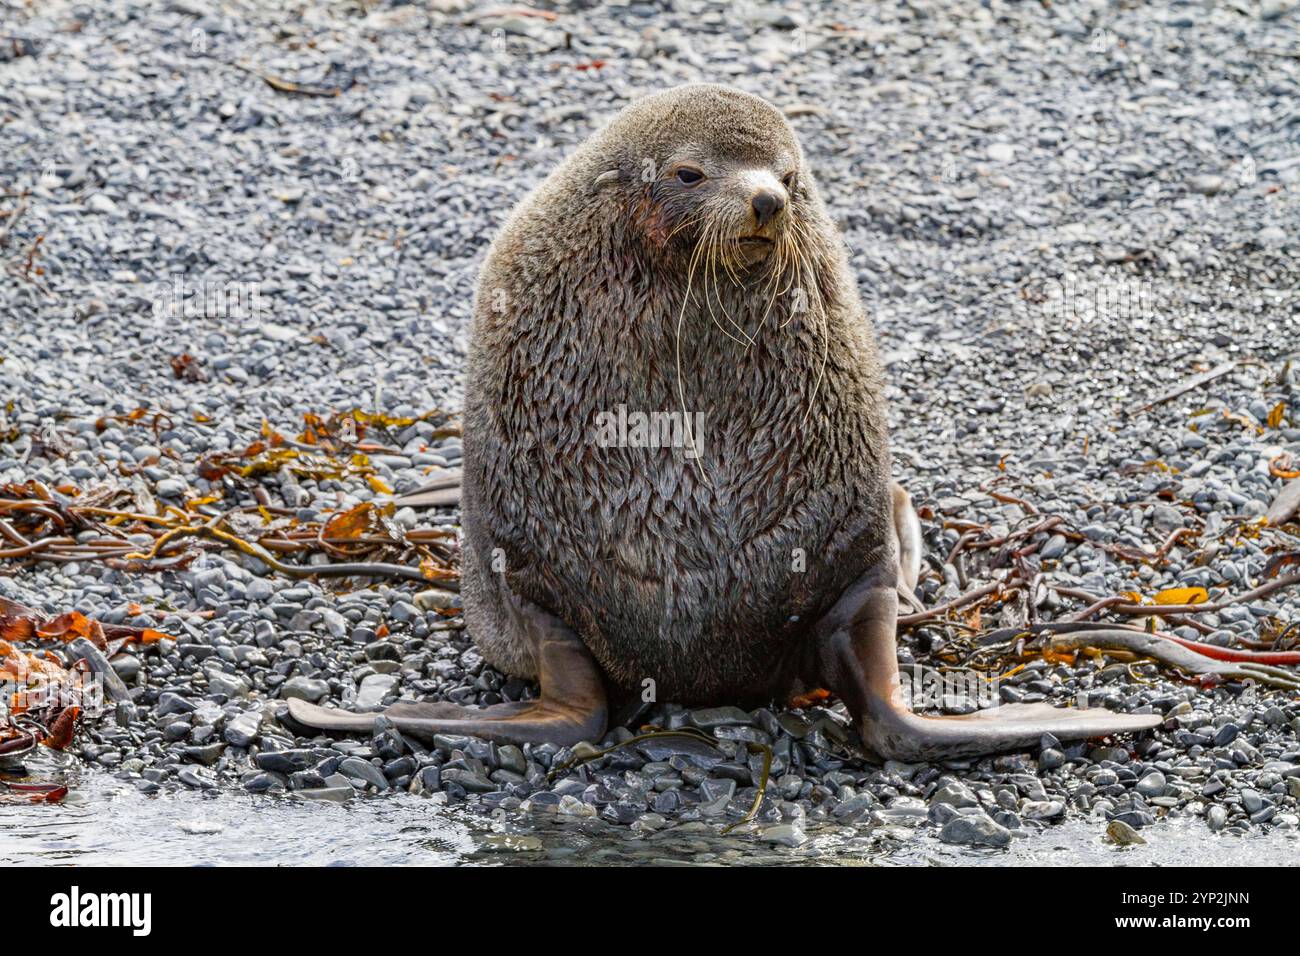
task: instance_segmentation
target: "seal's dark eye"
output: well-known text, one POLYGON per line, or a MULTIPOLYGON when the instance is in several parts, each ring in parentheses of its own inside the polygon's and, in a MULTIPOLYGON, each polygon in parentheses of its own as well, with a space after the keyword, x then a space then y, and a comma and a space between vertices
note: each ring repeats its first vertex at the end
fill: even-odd
POLYGON ((788 173, 783 177, 782 182, 787 191, 792 191, 795 184, 796 173, 792 171, 788 173))
POLYGON ((676 175, 679 181, 685 185, 690 186, 700 183, 704 178, 703 173, 696 169, 688 167, 682 167, 677 170, 676 175))

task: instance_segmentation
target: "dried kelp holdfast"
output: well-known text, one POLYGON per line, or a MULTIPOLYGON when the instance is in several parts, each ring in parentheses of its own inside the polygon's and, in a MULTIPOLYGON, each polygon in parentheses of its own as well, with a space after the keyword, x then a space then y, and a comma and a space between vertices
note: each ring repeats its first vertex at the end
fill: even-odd
MULTIPOLYGON (((48 729, 38 721, 25 715, 7 717, 4 735, 7 739, 0 740, 0 760, 7 761, 16 760, 34 751, 41 739, 49 735, 48 729)), ((0 778, 0 784, 5 782, 0 778)))
POLYGON ((68 787, 59 783, 6 780, 6 773, 25 774, 25 769, 17 761, 35 751, 42 743, 59 751, 70 743, 80 718, 80 708, 68 706, 49 727, 29 715, 6 715, 5 739, 0 740, 0 798, 12 794, 26 801, 40 803, 53 803, 62 800, 68 793, 68 787))

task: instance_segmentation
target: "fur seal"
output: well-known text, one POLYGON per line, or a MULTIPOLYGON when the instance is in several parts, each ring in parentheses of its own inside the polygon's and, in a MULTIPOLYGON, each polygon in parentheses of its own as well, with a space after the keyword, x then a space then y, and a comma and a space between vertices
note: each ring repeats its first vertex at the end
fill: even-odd
MULTIPOLYGON (((1160 716, 1010 705, 966 717, 922 718, 903 700, 896 654, 897 588, 913 589, 920 566, 921 530, 906 493, 891 480, 882 366, 846 255, 792 128, 778 110, 759 97, 717 85, 690 85, 644 97, 622 110, 519 204, 494 241, 481 272, 471 332, 464 410, 462 587, 468 628, 488 662, 507 674, 539 680, 538 699, 477 709, 444 703, 398 703, 384 713, 401 731, 419 736, 457 732, 503 741, 569 744, 603 735, 612 703, 639 694, 688 704, 761 702, 809 687, 826 687, 845 701, 869 752, 912 761, 1035 746, 1044 732, 1070 740, 1150 728, 1160 716)), ((375 717, 289 701, 291 716, 307 726, 340 731, 368 731, 375 717)))

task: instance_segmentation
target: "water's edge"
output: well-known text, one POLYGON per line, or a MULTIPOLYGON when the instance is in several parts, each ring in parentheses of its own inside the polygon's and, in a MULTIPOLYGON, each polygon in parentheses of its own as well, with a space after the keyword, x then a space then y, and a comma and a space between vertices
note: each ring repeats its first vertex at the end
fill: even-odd
POLYGON ((926 830, 900 840, 874 838, 866 831, 840 827, 809 830, 807 842, 798 848, 772 847, 745 835, 718 836, 711 827, 692 825, 643 835, 595 821, 561 823, 552 818, 492 819, 405 794, 354 800, 344 806, 232 792, 193 792, 148 796, 102 772, 71 771, 74 792, 60 805, 0 804, 0 866, 126 865, 500 865, 681 863, 755 865, 1100 865, 1128 866, 1229 865, 1292 865, 1300 852, 1300 833, 1279 831, 1268 835, 1216 836, 1197 821, 1163 823, 1142 831, 1149 844, 1122 850, 1101 841, 1102 826, 1092 821, 1072 820, 1015 841, 1008 850, 975 850, 941 844, 926 830))

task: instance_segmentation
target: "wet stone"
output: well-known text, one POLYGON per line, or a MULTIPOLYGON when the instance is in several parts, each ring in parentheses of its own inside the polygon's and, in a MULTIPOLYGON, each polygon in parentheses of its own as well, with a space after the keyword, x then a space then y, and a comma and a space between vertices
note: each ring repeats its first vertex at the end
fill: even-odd
POLYGON ((1120 846, 1143 845, 1147 842, 1135 829, 1123 821, 1116 819, 1109 822, 1106 829, 1106 834, 1109 841, 1120 846))
POLYGON ((875 799, 869 794, 859 794, 835 807, 832 811, 832 815, 836 820, 846 824, 854 823, 867 817, 876 804, 875 799))
POLYGON ((273 771, 287 774, 313 767, 319 759, 315 751, 303 750, 285 750, 259 753, 254 759, 254 764, 262 770, 273 771))
POLYGON ((188 760, 206 766, 210 766, 214 764, 220 759, 226 748, 224 743, 217 742, 203 746, 193 746, 185 748, 185 755, 188 760))
POLYGON ((326 784, 324 778, 317 772, 309 770, 290 773, 288 779, 290 789, 296 790, 324 788, 326 784))
POLYGON ((1049 771, 1057 769, 1065 764, 1065 755, 1059 750, 1053 748, 1049 748, 1042 751, 1039 758, 1039 766, 1045 771, 1049 771))
POLYGON ((1154 824, 1155 820, 1154 816, 1148 812, 1136 810, 1125 810, 1115 813, 1110 819, 1118 820, 1135 829, 1140 829, 1154 824))
POLYGON ((690 721, 694 726, 706 731, 719 727, 730 726, 748 725, 752 724, 750 714, 735 707, 726 706, 722 707, 700 709, 690 712, 690 721))
POLYGON ((410 788, 417 794, 433 793, 441 790, 441 769, 436 766, 423 767, 415 774, 410 788))
POLYGON ((389 783, 380 769, 367 761, 356 757, 347 757, 338 764, 338 772, 352 781, 372 786, 381 791, 389 790, 389 783))
POLYGON ((732 780, 742 785, 748 785, 752 783, 752 775, 748 767, 728 762, 719 762, 711 768, 711 773, 716 776, 732 780))
POLYGON ((396 687, 398 680, 396 676, 389 674, 372 674, 361 681, 355 704, 355 708, 360 711, 366 711, 378 709, 383 703, 388 694, 396 687))
POLYGON ((1240 732, 1240 728, 1234 723, 1227 723, 1220 728, 1215 734, 1213 741, 1215 746, 1222 747, 1231 743, 1236 739, 1240 732))
POLYGON ((255 712, 247 712, 241 714, 226 724, 224 735, 225 741, 234 746, 245 748, 254 740, 260 731, 262 720, 262 714, 255 712))
POLYGON ((931 804, 947 804, 956 808, 973 807, 979 807, 979 802, 969 787, 957 782, 950 782, 938 790, 931 799, 931 804))
POLYGON ((1007 828, 1000 825, 982 812, 957 816, 944 825, 939 836, 943 842, 964 845, 992 847, 1006 847, 1011 841, 1011 833, 1007 828))
POLYGON ((793 823, 787 823, 766 827, 761 830, 761 838, 767 842, 789 847, 796 847, 802 845, 807 839, 807 835, 803 827, 793 823))
POLYGON ((736 790, 737 781, 733 779, 721 779, 709 778, 702 782, 699 787, 701 797, 706 801, 711 802, 723 798, 730 799, 736 790))
POLYGON ((261 773, 255 775, 244 784, 245 789, 252 793, 266 793, 286 789, 286 782, 276 774, 266 773, 261 773))
POLYGON ((155 711, 158 716, 189 713, 197 709, 195 704, 179 694, 165 691, 159 698, 155 711))
MULTIPOLYGON (((944 803, 936 803, 930 809, 927 815, 927 819, 934 825, 941 827, 956 817, 962 815, 962 811, 952 805, 944 803)), ((996 819, 996 813, 993 818, 996 819)))
POLYGON ((280 697, 285 699, 296 698, 312 703, 317 703, 329 695, 329 684, 324 680, 296 677, 288 680, 280 687, 280 697))
POLYGON ((1141 778, 1136 785, 1137 791, 1145 797, 1155 797, 1163 795, 1167 786, 1167 781, 1163 773, 1157 770, 1153 770, 1141 778))
POLYGON ((1023 819, 1044 821, 1057 819, 1063 816, 1065 812, 1065 806, 1063 802, 1055 800, 1048 801, 1027 801, 1021 809, 1021 815, 1023 819))
POLYGON ((444 785, 449 783, 458 785, 468 792, 473 793, 486 793, 497 789, 496 785, 481 773, 462 769, 444 769, 441 775, 444 785))

